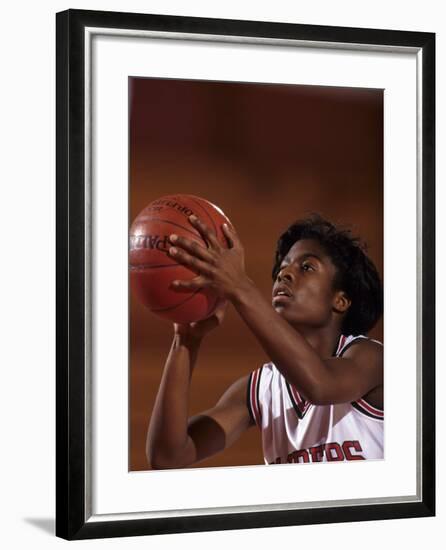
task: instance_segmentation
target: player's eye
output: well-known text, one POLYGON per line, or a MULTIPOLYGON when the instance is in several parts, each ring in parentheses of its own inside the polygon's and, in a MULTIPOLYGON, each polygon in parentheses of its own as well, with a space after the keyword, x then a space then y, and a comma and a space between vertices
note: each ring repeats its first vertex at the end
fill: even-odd
POLYGON ((304 271, 314 271, 314 267, 311 263, 306 261, 301 264, 301 269, 304 271))

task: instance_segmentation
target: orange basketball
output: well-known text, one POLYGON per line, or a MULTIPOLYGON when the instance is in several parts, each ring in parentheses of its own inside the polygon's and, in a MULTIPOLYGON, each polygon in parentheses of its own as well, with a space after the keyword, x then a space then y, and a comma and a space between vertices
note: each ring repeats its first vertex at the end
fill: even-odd
POLYGON ((161 197, 147 205, 134 220, 130 230, 130 249, 129 256, 131 289, 135 296, 154 313, 177 323, 188 323, 204 319, 212 315, 220 300, 210 288, 186 293, 173 290, 170 285, 173 280, 190 280, 198 275, 194 272, 180 264, 167 253, 172 244, 168 240, 172 233, 197 241, 203 246, 208 246, 200 234, 187 219, 193 214, 200 218, 216 235, 221 244, 227 248, 227 241, 221 227, 223 223, 231 224, 220 208, 204 199, 191 195, 180 194, 161 197))

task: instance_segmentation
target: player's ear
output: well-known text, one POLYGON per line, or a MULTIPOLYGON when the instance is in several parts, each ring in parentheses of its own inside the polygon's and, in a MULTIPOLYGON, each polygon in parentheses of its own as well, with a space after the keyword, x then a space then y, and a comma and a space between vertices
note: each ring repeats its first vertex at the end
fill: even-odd
POLYGON ((338 290, 335 294, 333 301, 333 309, 338 313, 345 313, 349 308, 351 304, 351 300, 343 290, 338 290))

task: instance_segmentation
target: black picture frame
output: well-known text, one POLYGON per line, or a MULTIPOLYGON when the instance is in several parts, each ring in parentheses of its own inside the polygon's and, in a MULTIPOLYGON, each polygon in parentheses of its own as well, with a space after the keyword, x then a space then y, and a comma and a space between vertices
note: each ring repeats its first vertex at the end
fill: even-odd
POLYGON ((229 20, 77 10, 69 10, 56 14, 56 172, 57 184, 56 207, 56 245, 57 257, 56 292, 56 535, 69 540, 78 539, 295 525, 433 516, 435 511, 435 278, 433 266, 435 257, 435 34, 429 33, 229 20), (421 369, 422 388, 421 411, 421 446, 422 460, 420 500, 416 502, 380 503, 357 506, 344 506, 237 513, 88 522, 86 515, 85 424, 86 379, 85 368, 86 337, 85 308, 85 228, 86 219, 85 204, 85 49, 84 32, 87 27, 142 30, 308 41, 331 44, 360 44, 366 46, 414 47, 421 53, 422 67, 420 127, 421 147, 419 179, 422 200, 421 255, 421 369))

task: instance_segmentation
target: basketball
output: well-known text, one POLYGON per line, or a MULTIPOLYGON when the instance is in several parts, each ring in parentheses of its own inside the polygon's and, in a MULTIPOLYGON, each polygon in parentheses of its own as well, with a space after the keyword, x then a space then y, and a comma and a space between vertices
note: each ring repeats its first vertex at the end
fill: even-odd
POLYGON ((129 261, 130 267, 130 283, 132 291, 139 301, 154 313, 173 322, 184 324, 205 319, 212 314, 221 301, 212 289, 202 289, 189 292, 178 292, 169 287, 173 280, 189 280, 198 276, 195 272, 180 264, 167 253, 172 245, 169 240, 169 236, 174 233, 197 242, 204 247, 208 246, 199 232, 188 221, 189 216, 194 215, 201 219, 216 236, 221 245, 227 247, 227 240, 221 228, 223 223, 231 224, 220 208, 205 199, 191 195, 180 194, 164 196, 148 204, 139 214, 133 222, 130 231, 129 261))

